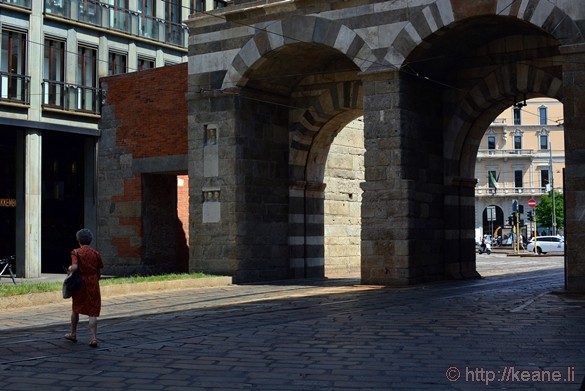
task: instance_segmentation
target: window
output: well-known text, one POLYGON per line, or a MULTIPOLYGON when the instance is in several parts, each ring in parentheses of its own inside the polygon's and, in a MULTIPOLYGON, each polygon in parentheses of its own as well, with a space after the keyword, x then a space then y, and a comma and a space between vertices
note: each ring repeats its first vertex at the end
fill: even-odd
POLYGON ((513 117, 514 125, 521 125, 521 109, 516 107, 513 110, 513 117))
POLYGON ((109 4, 114 6, 109 8, 110 27, 123 31, 128 31, 127 28, 128 26, 127 19, 129 15, 127 11, 129 8, 129 0, 110 0, 109 4))
POLYGON ((541 189, 542 191, 546 191, 550 183, 549 176, 549 172, 548 168, 544 169, 541 169, 540 172, 540 183, 541 189))
POLYGON ((498 180, 497 171, 495 170, 488 170, 487 180, 488 184, 488 187, 491 189, 497 189, 498 185, 498 180))
POLYGON ((514 187, 518 189, 523 187, 523 174, 522 170, 514 170, 514 187))
POLYGON ((152 17, 155 16, 155 6, 156 4, 154 0, 138 0, 138 9, 141 13, 143 17, 146 16, 152 17))
POLYGON ((79 46, 78 51, 77 78, 77 82, 79 86, 77 100, 77 109, 82 110, 98 113, 99 101, 97 83, 97 51, 95 48, 84 46, 79 46))
POLYGON ((127 61, 126 56, 127 55, 115 52, 109 52, 109 75, 114 75, 118 74, 127 73, 127 61))
POLYGON ((63 6, 66 5, 70 5, 64 0, 53 0, 49 1, 45 1, 45 12, 62 16, 64 16, 68 17, 67 7, 63 6))
POLYGON ((488 136, 487 141, 488 145, 488 149, 491 150, 497 149, 496 148, 496 137, 494 136, 488 136))
POLYGON ((165 3, 165 20, 172 23, 179 24, 182 22, 181 5, 179 0, 167 0, 165 3))
POLYGON ((548 122, 547 115, 547 109, 545 106, 541 106, 540 108, 539 106, 539 120, 540 125, 547 125, 547 120, 548 122))
POLYGON ((49 39, 45 39, 44 51, 43 74, 43 104, 61 108, 65 108, 65 85, 64 81, 65 61, 65 42, 48 38, 49 39))
POLYGON ((205 6, 206 0, 191 0, 190 5, 190 13, 192 14, 205 12, 206 10, 205 6))
POLYGON ((546 134, 542 134, 539 136, 540 142, 540 149, 543 150, 547 150, 548 148, 549 141, 548 140, 548 135, 546 134))
POLYGON ((140 17, 138 23, 139 35, 152 38, 155 37, 155 29, 154 18, 156 14, 156 4, 154 0, 138 0, 138 9, 140 12, 140 17))
MULTIPOLYGON (((190 13, 192 14, 197 13, 201 13, 207 11, 206 6, 206 4, 207 0, 191 0, 190 3, 190 13)), ((213 9, 223 8, 227 6, 228 2, 224 0, 214 0, 213 3, 213 9)))
POLYGON ((3 30, 2 33, 0 63, 0 99, 15 100, 24 103, 28 103, 28 78, 26 75, 26 34, 20 32, 8 30, 3 30))
POLYGON ((143 58, 138 58, 138 70, 142 70, 155 68, 155 60, 151 59, 143 58))
POLYGON ((165 22, 166 20, 165 29, 165 42, 179 45, 183 45, 184 39, 185 31, 182 24, 183 19, 181 1, 179 0, 167 0, 165 3, 165 22))
POLYGON ((522 149, 522 136, 520 135, 514 135, 514 149, 516 150, 518 150, 522 149))
POLYGON ((79 12, 78 17, 80 21, 88 22, 94 24, 100 24, 97 17, 99 12, 100 3, 95 0, 79 0, 79 12))

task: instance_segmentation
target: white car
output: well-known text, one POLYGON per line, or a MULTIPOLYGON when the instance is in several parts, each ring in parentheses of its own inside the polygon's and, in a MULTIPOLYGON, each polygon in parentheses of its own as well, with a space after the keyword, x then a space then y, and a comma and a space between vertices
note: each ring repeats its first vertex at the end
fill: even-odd
POLYGON ((560 236, 540 236, 531 239, 527 246, 527 251, 532 252, 536 252, 539 254, 545 254, 551 252, 565 252, 565 245, 564 238, 560 236), (535 246, 535 238, 536 240, 536 249, 535 246))

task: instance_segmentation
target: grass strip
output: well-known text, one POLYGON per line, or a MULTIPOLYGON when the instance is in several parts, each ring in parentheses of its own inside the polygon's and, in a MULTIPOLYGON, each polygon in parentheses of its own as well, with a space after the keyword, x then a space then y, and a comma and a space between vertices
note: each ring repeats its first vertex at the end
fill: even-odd
MULTIPOLYGON (((100 280, 100 286, 123 284, 129 284, 147 282, 154 282, 174 280, 193 279, 212 277, 214 276, 201 273, 183 273, 181 274, 170 274, 150 276, 115 277, 107 277, 100 280)), ((0 284, 0 297, 4 297, 28 294, 31 293, 40 293, 58 291, 62 290, 62 281, 57 281, 53 282, 25 282, 16 284, 0 284)), ((63 279, 66 277, 63 274, 63 279)))

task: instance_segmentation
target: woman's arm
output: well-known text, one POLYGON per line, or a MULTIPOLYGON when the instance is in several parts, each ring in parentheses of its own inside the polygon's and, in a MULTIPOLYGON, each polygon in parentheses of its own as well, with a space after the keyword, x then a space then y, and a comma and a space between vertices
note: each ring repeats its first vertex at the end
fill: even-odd
POLYGON ((71 264, 68 268, 68 272, 73 272, 77 270, 78 269, 77 260, 78 262, 77 257, 75 251, 72 251, 71 254, 71 264))

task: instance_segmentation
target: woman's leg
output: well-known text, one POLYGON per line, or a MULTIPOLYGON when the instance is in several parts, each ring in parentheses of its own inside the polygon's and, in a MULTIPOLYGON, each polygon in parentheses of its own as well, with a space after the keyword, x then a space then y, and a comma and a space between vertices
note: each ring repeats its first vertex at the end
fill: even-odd
POLYGON ((97 346, 97 317, 90 316, 89 319, 89 327, 91 335, 90 341, 90 345, 93 346, 97 346))
POLYGON ((65 338, 73 342, 77 342, 77 340, 76 333, 79 320, 79 314, 72 311, 71 316, 70 333, 66 334, 65 338))
POLYGON ((76 336, 76 333, 79 320, 79 314, 74 312, 72 312, 71 317, 71 326, 70 335, 74 337, 76 336))

